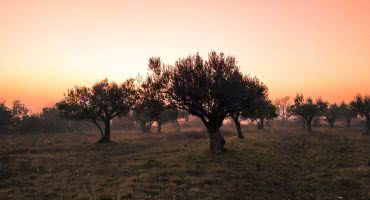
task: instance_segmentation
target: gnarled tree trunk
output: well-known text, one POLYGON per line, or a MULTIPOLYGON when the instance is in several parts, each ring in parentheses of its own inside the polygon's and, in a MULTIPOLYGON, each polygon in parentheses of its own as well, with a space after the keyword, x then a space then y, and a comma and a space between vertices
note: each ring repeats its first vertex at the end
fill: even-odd
POLYGON ((243 139, 244 137, 242 133, 241 126, 239 121, 239 117, 237 116, 233 116, 232 118, 234 122, 235 126, 237 130, 237 136, 239 139, 243 139))
POLYGON ((102 139, 97 142, 101 143, 109 143, 110 141, 110 120, 105 120, 104 123, 104 135, 102 139))
POLYGON ((212 153, 218 154, 224 152, 225 150, 224 146, 225 142, 225 141, 219 130, 219 128, 208 128, 208 132, 210 140, 210 149, 212 153))

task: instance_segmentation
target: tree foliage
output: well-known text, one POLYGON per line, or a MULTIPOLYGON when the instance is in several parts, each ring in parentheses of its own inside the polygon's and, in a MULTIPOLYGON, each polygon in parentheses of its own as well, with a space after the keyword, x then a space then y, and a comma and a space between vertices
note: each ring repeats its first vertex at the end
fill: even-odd
POLYGON ((337 121, 342 116, 341 113, 341 108, 337 105, 339 104, 334 103, 324 108, 324 112, 323 113, 330 127, 330 128, 334 128, 336 120, 337 121))
POLYGON ((352 104, 347 104, 344 102, 342 102, 339 107, 340 107, 340 113, 343 119, 344 118, 346 120, 346 124, 347 128, 349 128, 351 127, 351 123, 352 119, 356 117, 357 115, 357 113, 355 109, 352 104))
POLYGON ((3 132, 7 132, 11 131, 13 122, 13 119, 11 110, 6 106, 4 102, 0 102, 0 131, 3 132))
POLYGON ((151 68, 153 80, 158 80, 155 82, 161 89, 162 93, 166 94, 166 100, 170 106, 179 109, 184 110, 193 115, 199 117, 207 129, 210 140, 210 148, 212 152, 217 153, 223 152, 225 141, 219 130, 223 123, 224 119, 237 112, 240 111, 239 102, 245 101, 245 94, 244 79, 237 65, 235 57, 225 57, 223 53, 218 54, 215 52, 210 52, 206 61, 198 54, 177 60, 174 66, 164 66, 158 65, 151 68))
POLYGON ((290 97, 288 96, 284 96, 286 97, 276 99, 274 102, 277 108, 277 112, 280 119, 284 121, 287 121, 290 117, 291 113, 289 112, 290 102, 290 97))
MULTIPOLYGON (((154 77, 149 74, 145 80, 141 83, 138 89, 138 99, 132 110, 132 117, 139 125, 143 133, 147 133, 150 132, 150 129, 155 122, 160 122, 160 115, 165 109, 164 95, 160 92, 160 88, 156 82, 155 83, 154 77)), ((154 57, 149 59, 149 69, 156 70, 160 69, 161 62, 159 58, 154 57)))
POLYGON ((370 96, 367 96, 357 95, 354 100, 350 104, 359 115, 365 118, 365 134, 368 135, 370 134, 370 96))
POLYGON ((110 142, 110 122, 113 118, 122 116, 127 114, 134 103, 136 99, 136 93, 133 80, 128 80, 120 85, 114 82, 110 82, 106 79, 96 83, 91 88, 85 87, 76 87, 68 91, 63 100, 56 104, 59 110, 60 110, 62 115, 68 119, 89 121, 95 124, 101 133, 101 139, 99 142, 110 142), (101 123, 105 126, 103 131, 101 123))
POLYGON ((305 100, 303 95, 298 93, 294 100, 294 104, 290 106, 290 111, 293 115, 301 117, 304 121, 305 122, 305 126, 310 133, 312 130, 312 121, 315 116, 322 116, 323 112, 323 111, 327 106, 327 102, 325 102, 320 99, 318 99, 315 103, 310 97, 305 100))

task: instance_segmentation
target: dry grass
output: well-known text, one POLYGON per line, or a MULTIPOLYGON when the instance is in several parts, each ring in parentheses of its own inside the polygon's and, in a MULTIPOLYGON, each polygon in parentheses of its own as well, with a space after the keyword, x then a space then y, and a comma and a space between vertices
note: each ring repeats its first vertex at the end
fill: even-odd
POLYGON ((233 129, 225 127, 222 131, 228 136, 226 147, 229 151, 222 155, 211 155, 208 150, 208 141, 204 133, 193 130, 187 130, 180 134, 165 133, 161 135, 144 136, 134 132, 114 132, 113 136, 114 144, 96 144, 97 135, 81 134, 63 134, 15 136, 0 136, 0 199, 366 199, 370 199, 370 138, 361 136, 359 131, 351 131, 341 128, 330 130, 323 128, 310 135, 297 129, 255 131, 248 128, 246 140, 239 140, 231 136, 233 129))

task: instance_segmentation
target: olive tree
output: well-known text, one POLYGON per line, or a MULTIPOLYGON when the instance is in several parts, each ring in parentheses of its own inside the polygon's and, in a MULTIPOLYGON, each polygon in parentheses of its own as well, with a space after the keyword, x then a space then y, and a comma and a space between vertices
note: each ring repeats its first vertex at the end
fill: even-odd
POLYGON ((220 153, 224 151, 224 147, 225 141, 220 132, 220 128, 223 124, 224 119, 230 116, 231 113, 235 113, 240 107, 233 105, 237 102, 242 100, 244 96, 243 77, 237 65, 235 57, 225 57, 223 53, 218 54, 215 52, 210 52, 207 60, 203 60, 199 54, 178 59, 174 66, 162 66, 159 64, 151 69, 153 77, 157 77, 157 82, 161 87, 162 93, 166 94, 166 99, 171 107, 184 110, 193 115, 199 117, 207 129, 210 140, 210 150, 214 153, 220 153))
POLYGON ((3 132, 7 132, 11 131, 13 123, 13 118, 11 110, 6 106, 4 102, 0 102, 0 131, 3 132))
MULTIPOLYGON (((137 101, 133 107, 132 112, 132 119, 138 123, 143 133, 149 133, 151 128, 154 123, 160 121, 161 114, 165 109, 166 106, 164 100, 164 95, 161 93, 160 88, 154 78, 151 74, 147 74, 149 75, 143 80, 139 82, 138 97, 137 101)), ((149 69, 157 69, 161 62, 159 58, 149 58, 149 69)))
POLYGON ((351 106, 353 106, 354 110, 361 116, 365 118, 365 135, 370 135, 370 96, 365 96, 357 95, 353 101, 351 102, 351 106))
POLYGON ((136 98, 136 93, 133 80, 128 80, 120 85, 114 82, 110 82, 106 79, 96 83, 91 88, 87 87, 76 87, 68 91, 63 100, 57 103, 57 106, 60 111, 62 116, 68 119, 75 120, 80 120, 92 122, 99 130, 101 134, 101 139, 97 142, 102 143, 106 143, 110 142, 110 123, 113 118, 122 116, 127 114, 134 103, 136 98))
POLYGON ((22 124, 23 119, 28 116, 30 111, 29 110, 26 106, 25 104, 21 103, 22 102, 18 100, 14 100, 12 104, 13 104, 12 107, 11 112, 13 117, 13 121, 14 127, 17 131, 20 131, 22 124))
POLYGON ((331 129, 335 127, 335 123, 341 116, 341 109, 338 105, 338 104, 335 103, 330 105, 324 109, 323 113, 331 129))
POLYGON ((291 113, 289 112, 289 108, 291 104, 290 103, 290 97, 288 96, 284 96, 286 97, 276 99, 274 102, 277 108, 277 112, 280 119, 284 121, 287 121, 290 117, 291 113))
POLYGON ((323 111, 327 105, 327 103, 322 101, 323 100, 319 99, 315 102, 310 98, 308 98, 305 100, 303 95, 298 93, 294 100, 294 104, 290 106, 290 111, 293 115, 301 117, 304 120, 305 126, 310 133, 312 130, 312 121, 315 116, 321 116, 323 111))
POLYGON ((154 97, 149 95, 147 97, 143 92, 139 92, 140 96, 138 100, 133 107, 132 112, 132 116, 133 120, 137 122, 140 127, 141 131, 144 133, 149 133, 151 128, 154 123, 155 122, 159 120, 161 112, 163 111, 165 105, 164 105, 163 101, 154 97))
POLYGON ((340 113, 343 119, 344 118, 346 121, 346 127, 349 128, 351 127, 351 123, 352 119, 356 117, 357 115, 357 113, 355 109, 351 104, 347 104, 344 102, 342 102, 339 107, 340 107, 340 113))
POLYGON ((277 112, 277 108, 275 105, 274 106, 270 100, 266 100, 262 102, 261 102, 259 107, 257 107, 257 110, 254 117, 252 117, 258 120, 258 123, 257 128, 260 129, 264 129, 264 121, 266 120, 270 120, 275 118, 278 116, 277 112))
POLYGON ((241 130, 240 121, 242 119, 254 119, 259 117, 263 115, 263 111, 262 107, 265 107, 265 104, 268 100, 268 91, 267 87, 256 78, 251 78, 245 75, 241 83, 242 88, 241 89, 243 92, 233 103, 234 108, 230 114, 231 119, 234 121, 235 126, 237 130, 237 137, 243 140, 244 136, 241 130))
POLYGON ((159 118, 157 122, 157 132, 159 133, 161 132, 161 128, 163 124, 168 123, 172 123, 175 125, 177 132, 180 132, 180 126, 178 122, 178 119, 180 115, 179 109, 178 111, 176 108, 166 108, 168 109, 164 109, 160 114, 159 118))

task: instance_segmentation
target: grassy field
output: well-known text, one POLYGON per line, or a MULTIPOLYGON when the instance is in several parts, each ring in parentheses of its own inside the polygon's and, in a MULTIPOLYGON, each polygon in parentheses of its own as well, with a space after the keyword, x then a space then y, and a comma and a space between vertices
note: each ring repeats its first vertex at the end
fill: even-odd
POLYGON ((341 128, 329 129, 317 129, 312 135, 297 129, 282 129, 259 131, 252 129, 244 130, 247 139, 239 140, 232 136, 231 129, 226 128, 222 131, 226 137, 228 151, 221 155, 211 155, 208 150, 208 141, 204 132, 185 131, 180 134, 153 134, 149 136, 127 131, 113 133, 113 144, 96 144, 97 136, 90 134, 49 134, 0 136, 0 199, 365 199, 370 200, 370 137, 361 136, 360 131, 341 128))

